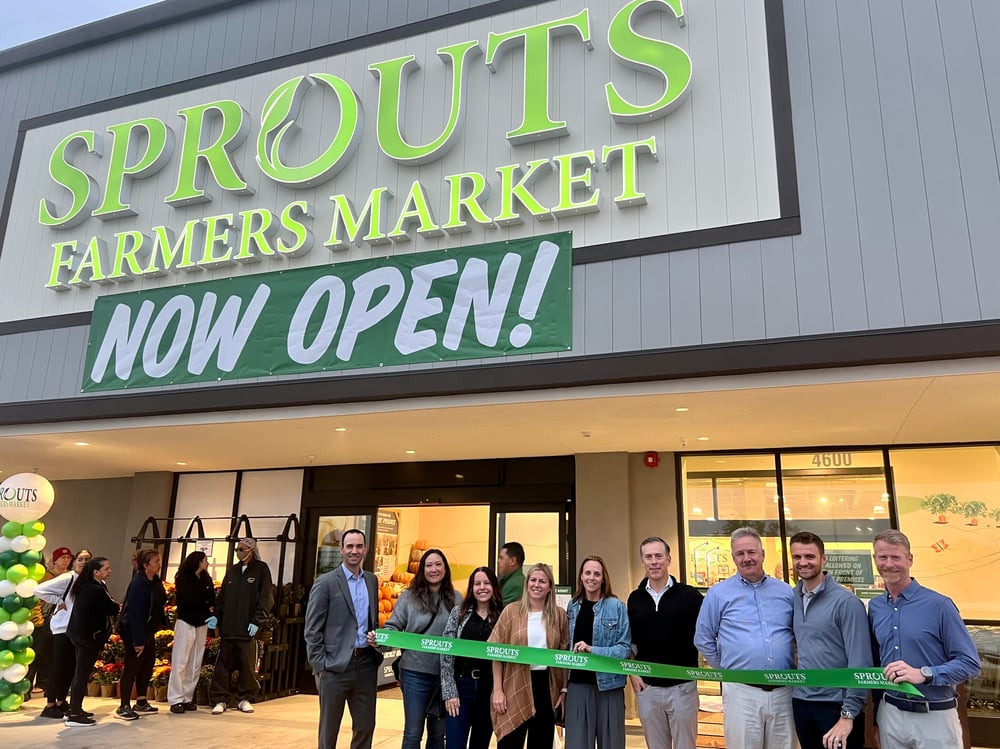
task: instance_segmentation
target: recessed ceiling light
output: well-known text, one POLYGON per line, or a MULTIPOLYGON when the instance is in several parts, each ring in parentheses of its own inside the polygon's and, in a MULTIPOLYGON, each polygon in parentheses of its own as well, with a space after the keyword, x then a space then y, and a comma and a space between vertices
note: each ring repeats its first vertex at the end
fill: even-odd
POLYGON ((416 451, 411 449, 407 449, 409 450, 405 450, 405 454, 412 455, 416 453, 416 451))
POLYGON ((711 438, 707 436, 699 436, 698 435, 697 440, 702 441, 707 441, 711 438))
POLYGON ((463 479, 464 479, 464 474, 459 473, 455 473, 455 478, 460 480, 463 479))
POLYGON ((676 413, 677 412, 680 413, 689 411, 689 408, 685 407, 678 407, 674 409, 676 413))
POLYGON ((73 443, 75 444, 73 445, 80 446, 90 446, 91 443, 84 441, 77 441, 73 443))
POLYGON ((332 431, 339 432, 346 432, 348 428, 344 427, 335 427, 332 431))
POLYGON ((178 461, 177 460, 176 465, 181 466, 185 466, 188 464, 184 461, 178 461))

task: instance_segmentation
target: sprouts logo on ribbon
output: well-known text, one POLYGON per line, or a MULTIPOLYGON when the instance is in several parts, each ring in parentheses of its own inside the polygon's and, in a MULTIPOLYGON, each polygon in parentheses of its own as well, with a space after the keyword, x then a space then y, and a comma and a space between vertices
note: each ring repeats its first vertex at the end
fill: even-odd
POLYGON ((806 682, 807 678, 806 674, 799 672, 790 672, 789 671, 776 673, 770 672, 764 672, 764 677, 770 683, 801 684, 806 682))
POLYGON ((453 645, 452 641, 435 638, 421 638, 421 645, 425 652, 430 652, 449 653, 452 649, 453 645))
POLYGON ((509 661, 515 661, 520 655, 520 650, 516 648, 492 645, 486 645, 486 656, 491 659, 509 661))
POLYGON ((240 378, 569 350, 572 344, 571 305, 571 234, 565 232, 528 239, 235 278, 103 297, 95 305, 82 388, 91 391, 240 378))
POLYGON ((562 665, 566 666, 570 665, 581 666, 586 666, 589 662, 589 656, 578 654, 556 653, 554 656, 555 665, 562 665))

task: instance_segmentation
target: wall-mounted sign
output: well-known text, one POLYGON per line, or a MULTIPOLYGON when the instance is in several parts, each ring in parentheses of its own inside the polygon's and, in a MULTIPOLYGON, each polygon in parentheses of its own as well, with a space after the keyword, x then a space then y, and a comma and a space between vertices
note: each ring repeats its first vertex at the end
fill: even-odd
POLYGON ((88 391, 248 377, 564 350, 571 348, 571 235, 564 233, 475 247, 398 256, 213 281, 99 298, 95 308, 87 351, 83 390, 88 391))
POLYGON ((870 551, 832 551, 828 550, 826 554, 827 559, 825 570, 834 576, 839 584, 851 586, 855 588, 872 586, 874 582, 874 571, 872 555, 870 551))
POLYGON ((0 261, 0 321, 90 311, 99 296, 305 267, 389 255, 404 255, 570 230, 578 247, 612 246, 621 241, 659 239, 733 227, 722 241, 735 241, 757 223, 781 218, 766 2, 682 4, 681 0, 566 0, 545 3, 299 63, 169 95, 139 93, 102 111, 98 104, 58 122, 28 123, 21 145, 0 261))

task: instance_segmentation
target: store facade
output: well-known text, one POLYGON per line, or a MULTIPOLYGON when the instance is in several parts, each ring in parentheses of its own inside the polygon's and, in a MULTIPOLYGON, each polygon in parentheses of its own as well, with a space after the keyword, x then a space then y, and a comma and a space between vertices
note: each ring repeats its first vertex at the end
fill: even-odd
MULTIPOLYGON (((125 548, 148 516, 177 518, 172 537, 192 518, 255 517, 262 535, 289 513, 302 521, 285 579, 304 581, 336 558, 336 534, 348 520, 366 524, 375 540, 371 561, 391 578, 421 541, 471 549, 462 564, 486 563, 510 534, 530 538, 571 584, 576 551, 603 554, 624 587, 641 579, 635 546, 646 534, 664 535, 675 548, 675 573, 706 586, 727 573, 723 526, 753 520, 766 532, 774 572, 787 570, 784 540, 802 523, 831 539, 838 567, 860 589, 877 589, 865 547, 878 528, 896 526, 918 538, 917 572, 956 599, 993 665, 973 696, 980 714, 997 714, 996 612, 968 587, 970 568, 997 569, 1000 495, 995 463, 1000 304, 994 292, 1000 217, 999 60, 986 36, 1000 16, 991 2, 865 4, 687 3, 678 0, 375 2, 283 0, 185 2, 176 0, 0 53, 2 208, 0 216, 0 476, 36 469, 57 483, 51 528, 89 543, 120 537, 125 548)), ((991 733, 986 716, 973 735, 991 733)))

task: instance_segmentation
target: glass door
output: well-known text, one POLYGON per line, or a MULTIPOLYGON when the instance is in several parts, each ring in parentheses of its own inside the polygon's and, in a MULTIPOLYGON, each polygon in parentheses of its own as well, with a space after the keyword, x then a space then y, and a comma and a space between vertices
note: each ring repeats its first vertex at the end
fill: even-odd
POLYGON ((551 565, 557 584, 567 584, 568 553, 565 513, 552 511, 546 512, 516 511, 496 512, 493 565, 495 569, 495 558, 502 546, 506 543, 515 541, 521 543, 525 550, 525 568, 539 562, 551 565))

